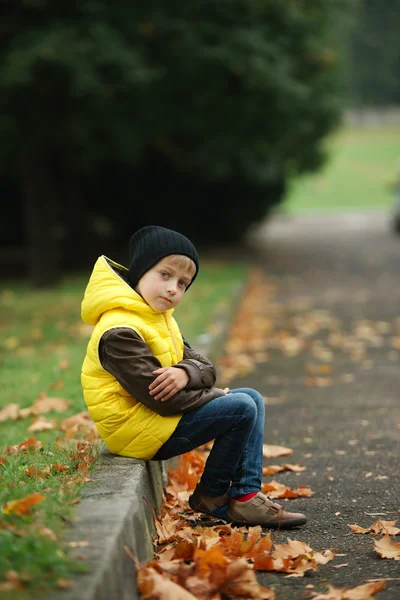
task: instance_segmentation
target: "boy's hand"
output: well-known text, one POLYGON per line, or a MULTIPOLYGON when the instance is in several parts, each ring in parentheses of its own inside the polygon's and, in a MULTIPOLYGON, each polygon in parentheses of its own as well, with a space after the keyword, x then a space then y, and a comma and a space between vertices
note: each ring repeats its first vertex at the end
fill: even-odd
POLYGON ((223 389, 223 390, 226 396, 229 392, 229 388, 227 387, 223 389))
POLYGON ((189 381, 189 377, 185 370, 181 368, 168 367, 164 367, 153 371, 153 374, 157 376, 155 380, 149 385, 150 395, 153 396, 157 400, 161 400, 163 403, 185 387, 189 381))

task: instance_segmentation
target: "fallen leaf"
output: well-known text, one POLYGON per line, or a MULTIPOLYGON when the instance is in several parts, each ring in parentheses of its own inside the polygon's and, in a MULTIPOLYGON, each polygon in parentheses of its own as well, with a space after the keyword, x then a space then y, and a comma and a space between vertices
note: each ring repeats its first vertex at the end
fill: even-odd
POLYGON ((85 540, 80 540, 82 541, 75 541, 67 542, 66 545, 72 548, 85 547, 89 546, 89 541, 85 540))
POLYGON ((48 430, 55 429, 57 425, 55 421, 54 420, 50 421, 45 417, 41 415, 27 428, 27 431, 32 432, 30 433, 40 432, 48 430))
POLYGON ((328 584, 328 592, 324 593, 312 592, 312 600, 373 600, 372 596, 386 588, 385 580, 381 580, 374 583, 368 583, 351 589, 349 588, 336 588, 328 584))
POLYGON ((179 585, 161 575, 153 568, 143 567, 139 567, 137 573, 137 585, 140 592, 142 600, 172 600, 197 600, 196 597, 179 585))
POLYGON ((306 467, 296 464, 286 464, 282 465, 270 465, 262 468, 262 476, 272 476, 280 472, 286 471, 301 472, 307 469, 306 467))
POLYGON ((19 409, 20 409, 19 405, 15 403, 10 403, 12 404, 8 404, 5 406, 0 411, 0 422, 3 422, 7 420, 12 420, 14 421, 18 419, 19 413, 19 409))
POLYGON ((167 513, 160 519, 155 519, 155 524, 158 537, 158 543, 163 544, 175 540, 177 536, 177 532, 178 526, 182 526, 182 519, 176 518, 171 513, 167 513))
POLYGON ((352 530, 353 532, 363 534, 367 533, 371 533, 377 535, 385 534, 392 535, 396 535, 400 534, 400 528, 395 527, 396 521, 386 521, 378 519, 371 526, 367 528, 363 528, 356 524, 352 525, 348 524, 348 525, 352 530))
POLYGON ((51 465, 50 466, 51 471, 56 472, 62 472, 67 471, 71 468, 69 466, 63 465, 56 463, 51 465))
POLYGON ((12 570, 8 570, 5 574, 6 581, 0 583, 0 591, 4 591, 4 592, 16 590, 22 590, 23 586, 19 575, 16 571, 12 570))
POLYGON ((42 447, 42 442, 39 440, 37 440, 33 437, 31 437, 17 445, 7 447, 7 454, 13 454, 19 452, 23 452, 30 451, 34 452, 38 450, 42 447))
POLYGON ((59 578, 57 581, 57 587, 62 590, 66 590, 71 588, 73 584, 73 580, 72 580, 65 578, 59 578))
POLYGON ((288 448, 281 446, 264 444, 263 447, 263 458, 274 458, 282 456, 286 456, 294 453, 293 449, 288 448))
POLYGON ((73 433, 81 431, 90 431, 97 434, 97 430, 96 426, 91 417, 88 411, 83 411, 65 419, 61 422, 60 427, 63 431, 67 432, 67 437, 71 437, 73 433))
POLYGON ((38 493, 34 493, 21 499, 8 502, 3 505, 2 510, 5 515, 15 514, 19 516, 27 515, 31 514, 31 508, 37 504, 43 501, 46 497, 45 495, 38 493))
POLYGON ((312 496, 313 492, 309 486, 298 486, 297 488, 293 489, 278 482, 274 480, 270 481, 272 482, 262 484, 262 490, 265 494, 271 498, 287 498, 308 497, 312 496))
POLYGON ((46 469, 40 470, 33 466, 29 466, 31 467, 26 468, 24 472, 26 476, 33 479, 38 478, 48 478, 50 474, 50 469, 48 466, 44 468, 46 469))
POLYGON ((52 410, 59 412, 64 412, 69 408, 71 401, 61 398, 52 397, 48 397, 45 393, 41 393, 37 399, 30 408, 33 414, 41 414, 46 413, 52 410))
POLYGON ((39 529, 39 534, 43 536, 53 540, 57 540, 58 539, 57 536, 54 531, 46 527, 41 527, 43 528, 39 529))
POLYGON ((226 572, 226 580, 219 590, 222 594, 231 597, 244 598, 247 600, 253 599, 260 600, 275 600, 275 592, 270 589, 261 587, 258 583, 254 571, 250 569, 247 561, 243 558, 239 558, 228 565, 226 572))
POLYGON ((391 541, 389 535, 385 534, 385 536, 379 540, 374 540, 375 549, 378 554, 383 558, 393 559, 396 560, 400 560, 400 542, 395 542, 391 541))

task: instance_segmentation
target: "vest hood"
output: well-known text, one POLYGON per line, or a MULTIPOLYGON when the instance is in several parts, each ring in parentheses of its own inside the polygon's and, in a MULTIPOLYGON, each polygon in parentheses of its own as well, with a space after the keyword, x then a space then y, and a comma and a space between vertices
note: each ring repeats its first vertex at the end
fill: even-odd
MULTIPOLYGON (((134 312, 151 315, 157 315, 158 313, 152 309, 138 293, 131 287, 127 281, 128 269, 103 255, 98 258, 95 264, 85 292, 81 307, 81 315, 84 322, 91 325, 95 326, 104 312, 117 308, 122 308, 134 312)), ((168 310, 165 314, 172 315, 174 308, 168 310)))

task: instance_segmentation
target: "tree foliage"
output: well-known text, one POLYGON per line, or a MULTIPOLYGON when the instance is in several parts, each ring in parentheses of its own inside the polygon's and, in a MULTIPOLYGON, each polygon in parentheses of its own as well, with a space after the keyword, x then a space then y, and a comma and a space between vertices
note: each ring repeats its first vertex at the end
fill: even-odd
POLYGON ((352 25, 349 30, 347 76, 346 82, 347 94, 350 103, 354 106, 382 106, 400 103, 400 45, 399 41, 400 21, 400 0, 357 0, 354 7, 352 25))
MULTIPOLYGON (((231 220, 239 218, 241 229, 281 199, 288 176, 317 168, 323 160, 321 142, 337 121, 339 110, 337 87, 337 52, 333 30, 338 15, 342 10, 342 0, 233 0, 185 2, 152 0, 134 3, 87 0, 78 3, 44 0, 7 1, 1 23, 0 96, 1 123, 4 134, 0 149, 3 168, 13 169, 22 185, 22 195, 34 204, 45 194, 48 206, 56 201, 59 189, 63 204, 68 203, 67 188, 79 189, 82 176, 94 185, 108 177, 103 169, 118 163, 144 185, 140 190, 142 202, 136 203, 138 221, 145 219, 144 204, 159 212, 159 223, 169 215, 158 181, 167 181, 176 202, 186 203, 192 190, 213 202, 240 189, 234 200, 246 206, 225 215, 225 231, 237 232, 231 220)), ((89 205, 91 200, 79 198, 78 206, 89 205)), ((97 202, 109 202, 99 191, 97 202)), ((54 215, 64 218, 62 207, 54 215)), ((41 210, 46 210, 46 202, 41 201, 41 210)))

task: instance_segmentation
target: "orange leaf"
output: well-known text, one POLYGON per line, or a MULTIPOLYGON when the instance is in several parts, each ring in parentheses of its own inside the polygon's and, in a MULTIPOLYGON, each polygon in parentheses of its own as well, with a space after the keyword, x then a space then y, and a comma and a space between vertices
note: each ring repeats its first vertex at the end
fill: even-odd
POLYGON ((262 491, 272 498, 289 498, 306 497, 310 497, 313 493, 309 486, 298 486, 296 489, 292 489, 274 480, 268 483, 264 483, 262 486, 262 491))
POLYGON ((178 542, 175 548, 173 558, 178 559, 185 561, 192 560, 194 555, 195 547, 193 543, 186 540, 178 542))
POLYGON ((42 441, 36 440, 33 436, 17 445, 11 446, 7 448, 7 454, 13 454, 17 452, 24 451, 35 451, 39 450, 42 446, 42 441))
POLYGON ((178 465, 176 468, 171 467, 168 472, 170 483, 170 485, 176 489, 183 489, 192 491, 195 487, 203 471, 206 458, 203 453, 195 450, 179 456, 178 465))
POLYGON ((376 552, 383 558, 393 559, 396 560, 400 560, 400 542, 392 542, 389 535, 385 534, 385 536, 379 540, 375 540, 374 543, 376 552))
POLYGON ((3 505, 2 510, 5 515, 14 514, 19 516, 28 515, 31 513, 31 508, 35 505, 41 502, 45 499, 45 495, 38 493, 34 493, 19 500, 11 501, 3 505))
POLYGON ((213 546, 212 548, 208 550, 196 549, 193 558, 196 564, 196 570, 198 569, 201 573, 205 574, 216 568, 217 566, 223 568, 227 566, 228 560, 224 555, 221 547, 217 546, 213 546))
POLYGON ((265 554, 256 555, 253 560, 254 569, 257 571, 264 571, 275 570, 275 563, 270 554, 269 554, 263 553, 265 554))
POLYGON ((50 470, 47 466, 44 470, 40 470, 34 467, 35 466, 31 466, 27 468, 26 468, 24 472, 27 477, 32 478, 48 478, 50 474, 50 470))
POLYGON ((56 463, 51 465, 50 466, 51 470, 55 472, 60 472, 67 471, 71 468, 68 466, 63 465, 56 463))

